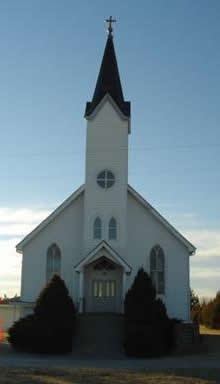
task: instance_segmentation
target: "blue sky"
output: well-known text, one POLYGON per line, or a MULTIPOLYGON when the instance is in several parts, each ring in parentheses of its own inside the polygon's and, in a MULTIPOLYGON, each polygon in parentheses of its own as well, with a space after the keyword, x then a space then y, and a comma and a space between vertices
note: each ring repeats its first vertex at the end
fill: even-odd
POLYGON ((110 1, 36 0, 2 1, 0 3, 0 126, 1 133, 0 170, 1 177, 0 200, 0 255, 2 265, 0 275, 0 295, 19 293, 21 256, 15 254, 14 245, 84 181, 85 149, 85 122, 83 118, 86 101, 91 100, 95 85, 106 40, 104 19, 112 14, 118 20, 114 28, 114 41, 125 98, 131 101, 132 113, 129 153, 129 183, 135 188, 199 249, 191 263, 191 285, 201 296, 214 294, 219 287, 220 269, 220 201, 219 197, 220 175, 220 107, 220 50, 220 2, 199 0, 166 1, 110 1))

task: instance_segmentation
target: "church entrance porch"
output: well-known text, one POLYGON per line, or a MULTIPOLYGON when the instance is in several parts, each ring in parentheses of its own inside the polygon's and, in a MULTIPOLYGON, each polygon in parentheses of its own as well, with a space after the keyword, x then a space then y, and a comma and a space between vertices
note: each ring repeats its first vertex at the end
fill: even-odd
POLYGON ((100 258, 93 262, 89 265, 85 267, 85 312, 121 312, 122 302, 122 283, 121 285, 123 270, 122 272, 122 268, 104 256, 101 256, 100 258))
POLYGON ((122 313, 124 309, 124 300, 126 289, 127 275, 131 273, 131 268, 111 246, 103 240, 85 257, 76 265, 74 269, 79 275, 79 289, 78 293, 79 303, 79 312, 96 313, 122 313))

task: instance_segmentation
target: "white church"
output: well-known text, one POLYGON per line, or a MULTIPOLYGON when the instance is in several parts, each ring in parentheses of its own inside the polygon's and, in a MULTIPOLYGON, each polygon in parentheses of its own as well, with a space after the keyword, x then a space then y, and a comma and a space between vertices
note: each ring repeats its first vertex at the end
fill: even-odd
POLYGON ((158 295, 164 302, 169 316, 187 321, 190 317, 190 282, 189 259, 195 252, 195 247, 182 235, 128 183, 128 138, 131 133, 130 102, 124 100, 117 62, 114 48, 111 22, 110 20, 106 45, 92 101, 86 103, 85 118, 87 122, 86 149, 85 182, 39 225, 18 244, 16 248, 22 255, 21 301, 27 303, 34 303, 41 290, 55 273, 61 276, 80 312, 108 312, 123 313, 124 298, 139 268, 143 267, 150 274, 158 295))

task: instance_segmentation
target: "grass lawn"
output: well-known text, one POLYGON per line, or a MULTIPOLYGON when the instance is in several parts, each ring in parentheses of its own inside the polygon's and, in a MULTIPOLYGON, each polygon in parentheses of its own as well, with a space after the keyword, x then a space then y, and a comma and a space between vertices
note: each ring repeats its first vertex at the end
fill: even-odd
POLYGON ((220 335, 220 330, 211 329, 204 327, 206 326, 200 325, 200 334, 209 335, 220 335))
POLYGON ((64 370, 40 369, 34 369, 28 368, 23 369, 9 368, 11 369, 1 368, 0 384, 70 384, 147 384, 210 384, 219 383, 220 375, 220 369, 216 371, 212 370, 211 372, 204 372, 205 376, 203 376, 199 370, 190 372, 190 370, 176 373, 152 373, 139 371, 100 369, 68 369, 64 370))

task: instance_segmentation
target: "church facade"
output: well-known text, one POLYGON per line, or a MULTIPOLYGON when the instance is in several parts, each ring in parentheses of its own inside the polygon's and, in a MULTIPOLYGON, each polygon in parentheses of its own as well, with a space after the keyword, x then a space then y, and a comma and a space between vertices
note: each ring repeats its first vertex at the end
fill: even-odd
POLYGON ((34 303, 41 290, 56 272, 63 278, 72 297, 80 312, 123 312, 124 297, 140 267, 144 267, 151 276, 158 295, 165 303, 169 316, 189 321, 190 309, 189 259, 195 252, 195 247, 185 238, 136 191, 128 183, 128 139, 130 132, 130 103, 124 100, 113 42, 112 30, 110 29, 92 101, 87 103, 85 113, 87 123, 86 146, 86 169, 85 183, 69 197, 47 218, 15 247, 22 256, 21 298, 23 302, 34 303))

